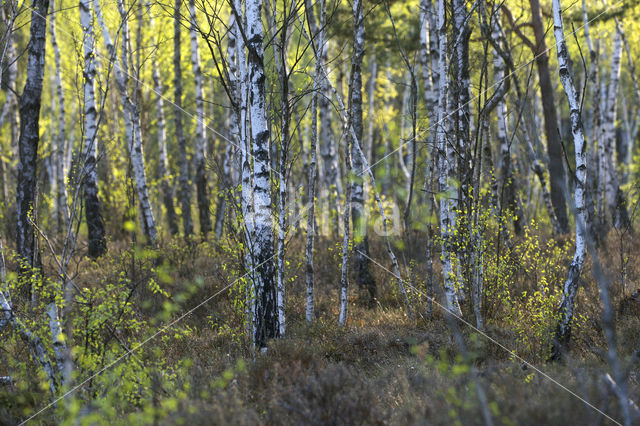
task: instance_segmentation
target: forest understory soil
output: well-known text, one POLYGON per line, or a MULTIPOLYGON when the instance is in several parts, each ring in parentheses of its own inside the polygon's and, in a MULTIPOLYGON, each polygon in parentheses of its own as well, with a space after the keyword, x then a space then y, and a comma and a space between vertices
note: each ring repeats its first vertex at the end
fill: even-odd
MULTIPOLYGON (((419 317, 410 322, 397 293, 396 283, 382 268, 373 271, 379 289, 375 308, 370 308, 365 295, 355 287, 350 290, 349 321, 345 327, 338 327, 339 296, 337 287, 339 247, 321 239, 317 250, 330 255, 317 257, 316 320, 310 324, 305 321, 303 263, 290 262, 287 296, 287 332, 284 338, 271 341, 267 352, 254 355, 245 333, 241 288, 233 286, 203 305, 199 305, 241 275, 234 252, 219 244, 168 242, 159 251, 161 259, 151 252, 114 243, 99 263, 83 260, 75 283, 93 293, 93 312, 78 310, 76 320, 97 321, 98 312, 113 323, 110 328, 95 326, 93 337, 75 336, 76 352, 98 357, 77 373, 77 382, 91 373, 99 372, 93 382, 82 385, 67 408, 62 404, 33 420, 41 424, 104 424, 109 423, 214 424, 484 424, 475 386, 484 388, 496 424, 608 424, 593 407, 618 420, 621 413, 616 399, 603 378, 610 371, 601 347, 605 347, 594 284, 587 269, 579 297, 581 321, 574 331, 572 350, 562 363, 545 363, 549 347, 544 323, 528 317, 527 309, 539 308, 520 301, 534 283, 525 279, 506 305, 489 309, 485 332, 473 330, 470 307, 463 303, 463 315, 470 323, 456 322, 466 344, 463 353, 437 302, 429 319, 424 296, 411 298, 419 317), (114 365, 109 363, 184 312, 191 313, 114 365), (118 308, 116 293, 131 290, 127 309, 118 308), (119 321, 113 321, 108 308, 122 311, 119 321), (81 350, 83 340, 95 350, 81 350)), ((30 392, 41 377, 31 372, 26 383, 16 383, 14 389, 0 387, 0 424, 15 424, 47 400, 46 390, 30 392)), ((617 331, 620 357, 630 370, 629 389, 631 397, 640 393, 639 371, 634 353, 640 334, 639 310, 619 312, 617 331)), ((15 360, 29 355, 15 346, 2 351, 7 365, 28 366, 15 360)), ((372 242, 372 256, 384 260, 382 241, 372 242)), ((631 264, 626 270, 632 283, 637 269, 631 264)), ((288 249, 295 254, 300 241, 294 238, 288 249)), ((602 259, 615 270, 615 257, 602 259)), ((412 283, 424 292, 422 279, 412 283)), ((617 298, 619 306, 625 298, 621 293, 617 298)))

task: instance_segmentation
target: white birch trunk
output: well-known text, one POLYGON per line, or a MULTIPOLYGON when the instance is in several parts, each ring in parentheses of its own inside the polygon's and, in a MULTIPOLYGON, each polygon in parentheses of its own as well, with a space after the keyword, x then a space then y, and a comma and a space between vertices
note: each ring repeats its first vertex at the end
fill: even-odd
POLYGON ((319 138, 318 125, 318 110, 319 98, 322 94, 321 91, 325 85, 322 72, 325 29, 323 30, 326 10, 324 0, 320 0, 320 30, 316 24, 313 6, 311 0, 305 0, 306 15, 312 32, 315 36, 315 42, 316 63, 314 77, 314 90, 312 96, 311 119, 311 142, 308 173, 308 185, 307 200, 308 204, 307 219, 307 236, 305 253, 306 311, 305 317, 307 322, 312 322, 314 318, 314 269, 313 256, 315 231, 315 205, 317 172, 316 155, 319 138))
POLYGON ((564 34, 561 12, 560 0, 553 0, 554 33, 556 41, 560 79, 569 102, 575 153, 575 190, 574 194, 576 233, 576 248, 573 260, 569 269, 564 286, 562 300, 560 306, 560 317, 557 327, 556 334, 551 356, 553 360, 561 357, 563 348, 570 341, 571 327, 575 309, 575 297, 578 289, 579 279, 586 253, 586 224, 585 191, 587 167, 586 160, 586 142, 583 127, 580 104, 574 83, 574 79, 569 67, 569 54, 564 34))
POLYGON ((354 270, 356 282, 359 288, 367 291, 370 305, 375 303, 376 285, 370 271, 370 266, 367 229, 368 215, 365 207, 366 195, 364 191, 362 178, 364 171, 362 158, 357 152, 363 136, 363 116, 362 109, 363 105, 362 86, 362 65, 364 54, 365 34, 363 4, 362 0, 354 0, 352 4, 353 20, 353 49, 351 61, 349 108, 350 125, 354 131, 347 134, 347 138, 354 138, 350 141, 352 168, 356 177, 352 180, 351 197, 351 211, 353 227, 354 255, 354 270))
MULTIPOLYGON (((255 225, 253 211, 253 176, 250 161, 250 140, 248 136, 248 102, 247 71, 244 39, 241 35, 241 26, 246 27, 245 23, 237 21, 236 17, 232 12, 230 20, 230 44, 236 47, 229 52, 236 55, 230 57, 229 69, 231 81, 230 89, 235 99, 233 100, 235 107, 232 119, 232 132, 235 132, 240 150, 241 209, 243 218, 245 239, 247 245, 245 256, 245 265, 248 277, 246 289, 246 312, 247 332, 251 337, 255 348, 255 286, 256 280, 254 266, 254 249, 253 251, 255 225)), ((241 0, 234 0, 234 7, 238 14, 242 14, 242 7, 241 0)))
MULTIPOLYGON (((57 42, 55 26, 55 17, 56 13, 50 13, 50 29, 51 43, 53 48, 55 64, 55 89, 58 100, 58 112, 56 132, 53 145, 54 153, 54 162, 56 181, 55 206, 57 218, 58 228, 62 230, 66 229, 69 214, 68 210, 66 186, 65 152, 67 148, 66 115, 65 101, 62 84, 62 75, 60 51, 57 42)), ((51 0, 50 8, 53 12, 55 8, 54 0, 51 0)))
POLYGON ((452 227, 456 226, 455 212, 451 208, 451 197, 458 194, 453 194, 449 185, 450 167, 449 163, 454 157, 451 142, 447 140, 445 120, 447 112, 447 94, 449 82, 446 57, 447 47, 447 30, 445 16, 445 0, 437 0, 436 15, 437 13, 439 62, 439 85, 437 123, 436 136, 439 171, 440 212, 440 230, 442 241, 441 245, 444 287, 447 310, 455 315, 461 315, 461 312, 456 292, 456 273, 453 269, 451 254, 451 235, 452 227))
MULTIPOLYGON (((345 182, 346 186, 345 209, 343 213, 343 231, 342 254, 341 266, 340 289, 340 310, 338 324, 341 327, 346 325, 348 310, 348 270, 350 238, 350 222, 351 200, 351 177, 345 182)), ((351 167, 350 148, 348 142, 345 149, 346 176, 350 177, 352 172, 351 167)))
POLYGON ((12 324, 23 340, 27 343, 32 354, 39 363, 45 372, 48 382, 51 395, 53 398, 56 393, 56 374, 53 365, 50 360, 45 346, 39 337, 28 329, 15 317, 8 297, 0 290, 0 309, 3 313, 3 317, 0 320, 0 329, 7 324, 12 324))
POLYGON ((274 255, 271 188, 271 169, 269 159, 269 143, 270 135, 266 113, 265 82, 262 12, 262 0, 246 0, 246 28, 248 56, 248 78, 243 81, 248 86, 251 121, 252 153, 254 166, 253 171, 254 178, 253 189, 253 215, 255 223, 253 247, 253 253, 255 264, 255 288, 254 341, 255 347, 264 350, 269 339, 279 337, 279 331, 276 301, 276 286, 273 259, 274 255))
POLYGON ((607 173, 604 177, 606 183, 605 188, 605 195, 607 206, 612 218, 612 223, 614 227, 618 229, 626 225, 624 218, 627 214, 620 211, 623 206, 619 205, 619 195, 621 191, 617 174, 617 170, 615 158, 615 144, 617 112, 617 98, 621 67, 622 39, 620 32, 616 32, 614 42, 611 60, 611 66, 609 82, 605 104, 603 124, 603 133, 604 157, 601 159, 608 164, 605 166, 607 173))
POLYGON ((101 204, 98 194, 98 181, 96 157, 97 147, 97 115, 95 91, 95 83, 96 69, 94 49, 94 32, 91 0, 81 0, 79 5, 80 13, 80 22, 83 29, 84 69, 84 147, 81 174, 84 174, 83 182, 84 186, 85 204, 89 243, 89 256, 98 257, 106 251, 104 224, 101 214, 101 204))
POLYGON ((129 43, 128 18, 122 0, 117 1, 118 8, 122 21, 122 45, 121 62, 117 57, 117 52, 105 23, 98 0, 94 0, 94 6, 98 23, 101 28, 104 41, 114 66, 116 85, 119 92, 124 115, 126 143, 129 151, 134 174, 134 178, 143 221, 143 231, 150 245, 155 247, 157 243, 157 233, 154 216, 151 208, 146 179, 140 122, 140 115, 138 106, 133 102, 128 92, 128 76, 130 72, 127 50, 129 43))

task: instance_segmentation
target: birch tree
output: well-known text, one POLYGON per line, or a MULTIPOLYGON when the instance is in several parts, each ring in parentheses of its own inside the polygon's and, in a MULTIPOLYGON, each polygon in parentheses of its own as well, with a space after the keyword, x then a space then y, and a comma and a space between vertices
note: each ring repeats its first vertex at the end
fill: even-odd
MULTIPOLYGON (((356 145, 362 140, 363 130, 362 66, 364 51, 364 38, 365 32, 362 0, 353 0, 352 9, 354 22, 353 27, 353 51, 351 61, 351 68, 349 106, 350 123, 355 133, 356 140, 350 141, 352 167, 355 178, 353 179, 351 191, 351 211, 353 227, 354 253, 354 268, 356 282, 360 288, 367 291, 370 304, 374 303, 376 290, 375 282, 371 274, 367 230, 367 216, 365 208, 365 196, 363 188, 363 176, 365 172, 361 156, 357 154, 356 145)), ((347 138, 352 138, 352 134, 348 133, 347 138)))
POLYGON ((55 4, 54 0, 50 0, 50 34, 51 42, 54 54, 55 66, 55 92, 57 97, 58 115, 56 122, 54 141, 53 148, 54 153, 53 157, 56 181, 56 188, 54 208, 56 212, 56 218, 59 230, 65 230, 69 215, 67 202, 66 179, 67 172, 65 165, 65 159, 67 147, 66 105, 63 91, 62 82, 61 55, 56 36, 55 19, 55 4))
POLYGON ((269 142, 270 134, 267 118, 265 90, 265 78, 262 15, 262 0, 245 0, 246 37, 245 44, 248 52, 247 59, 247 78, 243 81, 248 93, 248 103, 251 120, 251 154, 253 158, 253 214, 254 238, 252 242, 252 251, 255 274, 254 284, 255 288, 254 313, 254 347, 264 350, 269 339, 279 337, 280 333, 277 310, 273 236, 271 188, 271 170, 269 158, 269 142))
POLYGON ((122 22, 122 39, 121 56, 118 60, 116 49, 105 23, 98 0, 94 0, 94 6, 98 23, 102 30, 102 35, 114 66, 116 85, 120 94, 120 98, 123 111, 125 127, 125 138, 132 164, 137 195, 140 206, 143 231, 149 244, 153 246, 157 245, 157 231, 149 197, 144 160, 139 107, 131 98, 128 87, 128 80, 131 72, 127 50, 129 42, 128 16, 122 0, 116 1, 122 22))
POLYGON ((34 0, 31 14, 30 37, 28 52, 27 77, 23 91, 19 98, 20 127, 18 177, 16 194, 17 210, 16 239, 17 254, 30 266, 37 267, 37 254, 34 230, 32 223, 36 221, 35 208, 35 203, 37 179, 37 165, 39 138, 39 122, 45 61, 46 35, 46 15, 49 4, 48 0, 34 0))
MULTIPOLYGON (((156 103, 157 133, 157 142, 159 155, 158 164, 158 174, 160 178, 160 183, 161 195, 166 212, 166 217, 170 235, 175 235, 179 232, 174 204, 174 192, 171 181, 171 176, 168 163, 166 133, 166 122, 164 108, 164 97, 162 80, 158 66, 156 55, 152 56, 152 77, 154 84, 154 88, 156 103)), ((152 20, 150 27, 156 28, 152 20)), ((155 38, 152 44, 156 45, 155 38)))
POLYGON ((182 98, 183 94, 182 80, 181 55, 181 14, 182 0, 176 0, 174 4, 174 50, 173 55, 174 77, 174 123, 176 139, 179 150, 178 167, 179 165, 179 199, 183 224, 183 231, 186 238, 193 234, 193 225, 191 213, 191 196, 190 169, 187 154, 187 142, 184 134, 182 98))
POLYGON ((553 0, 554 35, 556 40, 559 74, 565 93, 569 103, 574 143, 575 159, 575 190, 574 194, 575 210, 575 216, 576 250, 565 281, 561 303, 559 309, 560 315, 555 334, 555 338, 552 348, 551 359, 555 360, 561 358, 563 349, 569 342, 573 317, 575 309, 575 298, 579 284, 579 280, 586 254, 586 223, 585 194, 587 167, 586 158, 587 143, 585 138, 581 114, 581 107, 574 81, 574 77, 569 67, 570 58, 564 34, 563 22, 561 11, 560 0, 553 0))
POLYGON ((307 235, 305 252, 306 310, 305 318, 308 323, 314 320, 314 267, 313 258, 315 230, 315 206, 317 171, 316 154, 319 137, 318 122, 319 97, 322 95, 321 90, 326 87, 322 72, 325 32, 324 28, 326 13, 325 0, 320 0, 320 24, 317 26, 313 5, 310 0, 305 0, 305 9, 307 20, 313 36, 313 47, 316 61, 315 66, 311 111, 311 144, 309 157, 307 203, 308 201, 307 222, 307 235))
POLYGON ((601 161, 605 163, 604 174, 600 177, 605 186, 604 190, 606 202, 612 219, 613 226, 618 229, 622 228, 626 228, 630 226, 628 215, 626 208, 626 202, 620 188, 615 158, 615 147, 618 92, 621 68, 622 42, 621 34, 617 31, 614 38, 614 42, 611 60, 610 76, 609 81, 603 114, 602 125, 602 136, 601 141, 604 148, 601 161))
MULTIPOLYGON (((5 24, 4 33, 1 39, 0 66, 0 83, 1 88, 5 93, 5 101, 0 114, 0 131, 5 122, 9 121, 10 143, 10 149, 15 158, 16 154, 14 149, 17 144, 18 136, 18 121, 16 113, 18 109, 17 87, 17 81, 16 81, 18 69, 16 58, 15 38, 13 33, 14 25, 17 15, 17 3, 7 3, 0 10, 0 16, 5 24)), ((5 208, 9 208, 9 176, 8 163, 4 158, 0 158, 0 177, 2 180, 0 189, 2 197, 2 203, 5 208)))
POLYGON ((97 116, 95 88, 96 69, 94 47, 94 23, 92 13, 92 0, 82 0, 79 5, 80 13, 80 21, 83 31, 84 68, 83 72, 84 88, 84 143, 81 173, 84 191, 84 199, 89 242, 88 253, 90 257, 98 257, 106 252, 105 231, 105 226, 102 214, 101 202, 98 191, 98 180, 96 156, 97 148, 97 116))
MULTIPOLYGON (((328 81, 324 79, 320 83, 320 95, 318 101, 319 138, 318 140, 321 159, 321 169, 320 178, 322 185, 321 189, 328 193, 328 203, 330 211, 330 217, 335 218, 332 222, 332 231, 335 236, 339 235, 339 199, 343 193, 343 187, 341 179, 338 149, 336 145, 336 141, 332 131, 333 113, 331 106, 330 99, 328 95, 330 91, 328 81)), ((316 61, 320 61, 320 66, 324 67, 327 62, 329 46, 329 40, 326 39, 326 29, 322 27, 323 35, 323 42, 319 46, 318 56, 316 57, 316 61)), ((313 34, 318 34, 318 30, 311 29, 313 34)), ((320 3, 322 15, 322 6, 325 2, 320 3)))
POLYGON ((451 237, 452 229, 456 224, 455 211, 451 211, 451 197, 454 196, 450 187, 450 162, 453 157, 451 142, 447 140, 447 112, 448 108, 447 97, 449 86, 449 77, 447 71, 447 28, 445 10, 445 0, 437 0, 436 7, 437 24, 438 28, 439 76, 436 140, 439 175, 438 180, 438 186, 440 194, 440 232, 442 240, 441 244, 444 286, 447 310, 457 315, 461 314, 455 287, 456 279, 456 273, 453 268, 451 253, 451 237))
POLYGON ((565 198, 566 180, 563 162, 564 157, 557 127, 558 119, 554 99, 554 92, 549 67, 549 57, 545 39, 545 27, 542 21, 542 14, 539 0, 529 0, 532 16, 532 23, 535 39, 535 44, 529 42, 528 44, 534 47, 534 51, 538 74, 544 119, 544 125, 547 142, 547 149, 551 199, 558 222, 562 233, 569 233, 569 226, 567 212, 567 203, 565 198))
POLYGON ((195 184, 196 186, 200 228, 200 233, 205 237, 211 230, 210 206, 207 175, 206 144, 206 128, 204 122, 204 93, 202 79, 202 73, 200 61, 200 54, 198 44, 198 25, 196 15, 195 0, 189 0, 189 6, 190 28, 190 42, 191 60, 195 85, 196 117, 196 125, 195 132, 196 146, 194 159, 195 165, 195 184))

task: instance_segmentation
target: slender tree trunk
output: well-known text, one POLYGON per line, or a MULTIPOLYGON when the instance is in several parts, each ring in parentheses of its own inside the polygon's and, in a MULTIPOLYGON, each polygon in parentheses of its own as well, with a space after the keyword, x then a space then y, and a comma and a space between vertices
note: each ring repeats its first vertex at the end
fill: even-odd
MULTIPOLYGON (((339 157, 335 139, 332 130, 332 123, 333 119, 331 105, 328 96, 330 90, 328 86, 328 82, 323 78, 320 89, 321 93, 318 100, 318 110, 320 126, 319 135, 319 147, 322 160, 322 166, 320 179, 322 180, 322 189, 328 193, 328 204, 332 221, 332 234, 335 236, 339 235, 339 199, 343 192, 342 184, 340 178, 340 174, 339 157)), ((323 67, 327 60, 328 50, 328 41, 323 36, 323 42, 319 47, 319 56, 315 59, 320 62, 323 67)), ((311 29, 314 34, 318 34, 318 29, 311 29)), ((323 29, 323 35, 327 31, 323 29)))
MULTIPOLYGON (((375 49, 374 48, 369 58, 370 64, 370 72, 368 85, 368 114, 367 133, 365 149, 365 155, 368 163, 371 164, 375 150, 375 111, 375 107, 377 71, 378 67, 376 58, 375 49)), ((370 189, 365 186, 365 193, 370 193, 370 189)))
POLYGON ((611 60, 611 67, 610 76, 605 105, 603 123, 602 127, 603 133, 602 142, 604 146, 604 157, 600 160, 607 163, 607 174, 600 177, 606 182, 605 187, 606 200, 612 219, 612 223, 615 228, 620 229, 629 227, 630 223, 626 206, 626 200, 621 190, 619 182, 615 158, 616 121, 617 119, 617 98, 621 67, 622 39, 620 32, 616 32, 611 60))
POLYGON ((573 260, 569 268, 563 291, 562 299, 559 310, 560 318, 556 329, 554 343, 552 347, 551 359, 555 360, 560 358, 570 339, 572 322, 575 308, 575 298, 579 284, 579 280, 586 253, 586 225, 585 190, 587 169, 586 158, 586 145, 581 114, 581 108, 574 82, 574 78, 569 66, 570 58, 565 38, 559 0, 553 0, 554 34, 556 39, 560 78, 568 100, 570 108, 575 155, 575 190, 574 194, 575 206, 576 238, 576 248, 573 260))
POLYGON ((84 148, 81 174, 83 174, 84 199, 89 243, 88 253, 90 257, 96 258, 106 253, 105 226, 101 210, 102 209, 98 191, 98 180, 96 154, 97 150, 97 116, 95 88, 96 67, 94 49, 94 32, 91 0, 81 0, 80 5, 80 19, 83 30, 84 58, 84 148))
POLYGON ((453 228, 456 224, 455 212, 451 208, 451 197, 456 197, 458 193, 453 193, 449 185, 450 171, 449 159, 454 158, 451 142, 447 141, 446 128, 447 114, 448 110, 447 103, 447 93, 449 86, 449 79, 447 71, 447 28, 445 16, 445 0, 438 0, 436 9, 439 38, 438 48, 439 52, 439 85, 437 125, 436 133, 437 143, 437 154, 439 169, 439 190, 441 194, 440 203, 440 231, 442 240, 441 247, 442 252, 443 276, 447 310, 457 315, 461 314, 455 287, 456 277, 453 268, 451 253, 451 236, 453 228))
POLYGON ((60 50, 57 43, 55 25, 55 11, 54 0, 51 0, 50 29, 51 42, 53 49, 56 68, 55 75, 55 89, 58 102, 58 112, 56 134, 54 140, 54 163, 56 179, 55 207, 56 211, 56 217, 59 230, 65 230, 69 215, 67 201, 66 183, 65 154, 67 142, 66 123, 66 114, 65 101, 62 84, 62 74, 60 50))
POLYGON ((345 160, 347 181, 346 179, 345 209, 343 213, 343 229, 342 256, 341 265, 340 288, 340 310, 338 323, 341 327, 346 325, 348 310, 348 272, 350 237, 350 222, 352 182, 351 155, 350 139, 347 137, 347 143, 345 147, 345 160))
POLYGON ((191 57, 195 86, 196 116, 196 147, 194 159, 195 161, 195 181, 197 193, 197 201, 199 214, 200 232, 204 238, 211 230, 210 205, 207 177, 206 144, 206 128, 204 122, 204 100, 199 48, 198 47, 198 27, 196 16, 195 0, 190 0, 189 4, 191 27, 190 25, 191 57))
POLYGON ((218 202, 214 229, 217 240, 222 237, 224 221, 227 214, 228 197, 232 197, 233 193, 233 187, 237 181, 234 178, 235 169, 239 167, 235 163, 236 148, 240 146, 242 142, 240 135, 239 112, 238 107, 240 102, 240 98, 238 88, 238 62, 235 18, 232 12, 230 19, 227 47, 228 65, 230 75, 229 88, 232 94, 231 105, 229 109, 228 121, 229 125, 229 143, 225 150, 222 168, 221 187, 218 194, 218 202))
POLYGON ((455 41, 453 54, 455 61, 452 65, 455 81, 450 84, 450 94, 452 95, 451 110, 456 112, 453 115, 456 125, 456 145, 458 164, 457 172, 460 184, 457 200, 452 200, 454 208, 468 208, 469 192, 471 185, 473 165, 471 160, 470 117, 470 82, 469 59, 469 40, 471 33, 467 20, 466 0, 453 0, 453 24, 452 33, 455 41), (457 203, 463 203, 463 206, 458 206, 457 203))
MULTIPOLYGON (((351 124, 355 133, 356 140, 350 141, 353 172, 355 177, 352 183, 351 204, 351 209, 354 237, 354 265, 356 282, 360 288, 368 291, 368 304, 373 305, 376 295, 376 285, 370 271, 370 266, 367 230, 367 215, 365 207, 365 195, 363 189, 363 179, 364 171, 362 159, 355 150, 357 143, 362 140, 363 131, 362 108, 362 65, 364 53, 364 28, 363 5, 362 0, 353 0, 354 42, 351 69, 350 96, 349 111, 351 124)), ((351 137, 350 132, 347 137, 351 137)))
MULTIPOLYGON (((315 230, 315 205, 317 172, 316 155, 319 137, 318 126, 318 118, 319 98, 322 94, 321 90, 325 88, 323 72, 322 74, 325 29, 324 29, 326 9, 324 0, 320 0, 320 30, 316 24, 313 6, 310 0, 305 0, 305 7, 306 14, 315 42, 314 50, 316 54, 316 64, 314 78, 314 90, 312 96, 311 119, 311 137, 310 160, 308 175, 308 187, 307 198, 308 202, 307 221, 307 237, 305 254, 306 272, 306 320, 311 323, 314 318, 314 268, 313 257, 315 230)), ((331 157, 328 161, 335 161, 331 157)))
POLYGON ((280 337, 276 299, 276 286, 273 259, 274 255, 272 213, 269 153, 269 141, 270 135, 267 118, 265 91, 265 75, 263 50, 262 0, 246 0, 246 26, 248 57, 248 77, 245 82, 249 87, 249 103, 251 118, 252 153, 254 164, 253 202, 255 226, 255 237, 253 249, 256 277, 255 288, 254 343, 256 348, 265 349, 268 339, 280 337))
POLYGON ((566 189, 566 180, 563 162, 564 156, 558 129, 558 122, 554 99, 554 92, 551 80, 549 66, 549 57, 545 40, 545 32, 539 0, 529 0, 532 13, 532 23, 534 31, 536 49, 535 54, 539 80, 543 111, 545 131, 547 139, 547 151, 549 159, 549 172, 551 201, 562 233, 569 233, 569 225, 567 213, 567 202, 565 197, 566 189))
MULTIPOLYGON (((283 23, 278 30, 278 40, 273 43, 275 63, 280 85, 280 143, 278 167, 279 182, 278 189, 278 226, 277 249, 277 304, 280 336, 284 335, 286 330, 285 317, 285 270, 286 266, 285 257, 285 239, 287 228, 287 222, 288 160, 290 137, 291 110, 289 100, 289 77, 287 67, 287 59, 288 51, 287 47, 289 35, 289 23, 292 19, 290 14, 297 13, 295 10, 287 11, 286 5, 283 9, 283 23)), ((278 26, 277 17, 277 4, 275 0, 272 6, 273 12, 271 29, 273 33, 278 26)), ((311 148, 312 162, 311 166, 315 169, 316 155, 315 148, 311 148)), ((310 198, 312 204, 315 197, 310 198)), ((315 185, 315 181, 309 185, 315 185)))
MULTIPOLYGON (((516 186, 514 181, 513 168, 511 156, 511 145, 507 131, 507 118, 508 114, 506 101, 503 96, 496 106, 498 130, 497 134, 501 155, 500 173, 501 187, 501 201, 502 211, 506 208, 513 217, 514 230, 516 235, 520 235, 522 231, 521 217, 522 215, 516 200, 516 186)), ((505 60, 494 50, 494 76, 496 84, 500 84, 505 78, 505 60)), ((491 35, 495 43, 499 43, 501 29, 498 23, 500 19, 500 11, 498 8, 495 13, 492 31, 491 35)))
POLYGON ((190 237, 193 233, 193 223, 191 213, 191 196, 190 169, 187 154, 187 142, 184 134, 183 121, 182 95, 183 95, 182 81, 181 54, 181 12, 182 0, 176 0, 174 4, 174 54, 173 58, 174 72, 174 103, 175 107, 174 114, 176 139, 179 149, 179 156, 178 160, 179 168, 179 200, 181 207, 181 213, 183 221, 183 229, 185 237, 190 237))
POLYGON ((174 192, 172 187, 167 154, 166 131, 162 80, 159 72, 157 62, 154 55, 152 59, 152 76, 154 83, 154 89, 156 101, 157 129, 157 139, 159 155, 158 164, 158 173, 160 177, 160 186, 162 195, 162 199, 166 212, 166 217, 169 230, 171 236, 175 235, 179 232, 174 205, 174 192))
POLYGON ((437 71, 437 63, 438 59, 437 50, 437 33, 435 33, 436 26, 433 11, 433 6, 431 0, 420 0, 420 20, 421 24, 420 37, 420 59, 422 70, 422 78, 428 116, 430 126, 434 125, 434 116, 437 106, 437 71))
POLYGON ((130 98, 128 87, 128 76, 132 74, 129 64, 128 49, 129 41, 128 17, 122 0, 116 1, 122 21, 122 46, 121 59, 118 61, 116 49, 105 23, 98 0, 94 0, 94 6, 98 23, 102 30, 103 38, 114 65, 116 84, 119 92, 124 115, 126 142, 132 164, 136 189, 141 212, 143 232, 149 244, 154 247, 157 243, 157 233, 154 216, 151 207, 146 179, 142 141, 139 106, 130 98))
MULTIPOLYGON (((0 85, 2 90, 5 91, 5 102, 0 113, 0 132, 7 119, 10 123, 10 139, 8 148, 15 158, 16 152, 14 149, 18 138, 17 126, 18 122, 17 117, 18 106, 17 91, 17 62, 14 36, 12 32, 17 14, 17 2, 11 7, 0 7, 1 12, 0 16, 6 24, 6 36, 4 44, 5 48, 0 55, 0 85)), ((9 215, 13 208, 9 193, 9 175, 8 164, 4 158, 0 158, 0 176, 2 180, 0 189, 2 197, 2 206, 9 215)), ((7 235, 13 235, 13 228, 7 221, 7 235)))
POLYGON ((600 121, 600 94, 598 86, 598 54, 594 46, 590 36, 589 23, 586 6, 586 0, 582 0, 582 12, 584 33, 589 52, 590 63, 588 75, 588 83, 589 93, 591 97, 592 111, 591 119, 588 121, 589 125, 586 130, 592 142, 592 149, 587 152, 588 169, 586 185, 586 193, 587 231, 598 241, 600 238, 599 216, 596 207, 596 201, 598 197, 598 177, 599 163, 598 148, 601 144, 599 131, 600 121))
POLYGON ((23 92, 19 99, 20 126, 19 149, 18 178, 16 195, 17 203, 17 238, 16 243, 18 255, 34 268, 38 266, 37 253, 35 241, 34 228, 31 222, 36 220, 36 214, 37 158, 39 139, 39 121, 45 61, 46 33, 46 14, 49 5, 48 0, 34 0, 31 16, 30 39, 28 50, 27 76, 23 92))
POLYGON ((236 42, 235 57, 230 56, 229 70, 231 79, 230 90, 232 96, 233 112, 235 120, 232 119, 232 130, 237 136, 240 149, 241 208, 244 227, 244 234, 247 247, 245 255, 245 265, 248 277, 246 289, 246 308, 247 330, 252 337, 254 349, 259 346, 255 339, 257 322, 254 318, 256 317, 256 293, 257 273, 253 266, 257 264, 254 254, 255 232, 254 201, 253 189, 254 180, 250 162, 251 141, 248 130, 248 104, 249 88, 247 83, 248 77, 248 71, 246 63, 245 46, 241 28, 246 28, 246 20, 244 16, 242 22, 237 19, 241 17, 242 9, 241 0, 234 0, 234 11, 231 15, 230 26, 231 30, 231 38, 236 42))

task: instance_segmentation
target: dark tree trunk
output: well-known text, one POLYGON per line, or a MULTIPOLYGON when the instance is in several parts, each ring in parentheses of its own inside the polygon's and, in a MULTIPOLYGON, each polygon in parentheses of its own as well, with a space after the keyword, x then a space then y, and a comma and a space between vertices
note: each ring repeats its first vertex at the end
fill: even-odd
POLYGON ((367 231, 367 220, 364 207, 365 197, 363 189, 364 169, 362 160, 355 147, 362 142, 363 128, 362 91, 362 65, 364 53, 364 30, 363 5, 361 1, 354 1, 353 9, 354 19, 354 43, 352 59, 350 102, 349 108, 351 121, 357 140, 351 142, 354 179, 351 196, 352 209, 351 210, 354 233, 354 266, 356 281, 359 287, 368 291, 369 302, 373 303, 375 299, 376 286, 370 271, 370 264, 367 231))
POLYGON ((31 17, 30 38, 28 50, 27 78, 23 92, 19 99, 20 126, 18 176, 17 189, 17 253, 32 266, 37 266, 35 244, 34 229, 29 220, 35 220, 35 203, 37 179, 37 172, 36 168, 39 139, 39 120, 45 60, 46 34, 46 13, 48 9, 48 0, 34 0, 31 17))
POLYGON ((174 82, 175 128, 176 138, 179 148, 179 186, 180 190, 179 197, 183 222, 184 234, 187 237, 193 234, 193 223, 191 213, 191 200, 190 169, 187 157, 186 144, 186 139, 184 133, 182 114, 183 114, 182 101, 183 90, 182 85, 181 60, 181 8, 182 0, 177 0, 174 5, 174 55, 173 59, 174 71, 174 82))
POLYGON ((191 56, 193 72, 195 83, 196 119, 196 148, 194 157, 195 169, 195 177, 196 191, 200 228, 200 234, 205 238, 212 228, 210 210, 210 203, 208 187, 206 150, 207 152, 206 133, 206 127, 204 121, 204 95, 203 82, 198 44, 198 24, 196 18, 196 11, 195 0, 189 0, 189 12, 191 23, 190 31, 191 45, 191 56))
POLYGON ((94 83, 96 72, 94 49, 94 41, 93 18, 91 12, 92 8, 90 0, 82 0, 80 4, 80 18, 83 29, 84 44, 83 48, 84 58, 84 124, 85 132, 84 151, 82 164, 83 186, 86 218, 88 233, 88 255, 94 259, 106 253, 105 226, 101 211, 101 202, 98 195, 98 180, 96 154, 97 138, 97 115, 94 83))
POLYGON ((558 122, 549 67, 549 58, 545 38, 545 29, 543 24, 539 0, 529 0, 532 14, 532 24, 534 29, 536 49, 535 54, 538 73, 547 141, 547 151, 549 159, 549 173, 551 201, 559 224, 561 233, 569 233, 569 223, 567 213, 567 202, 565 196, 566 180, 563 162, 565 158, 558 130, 558 122))

